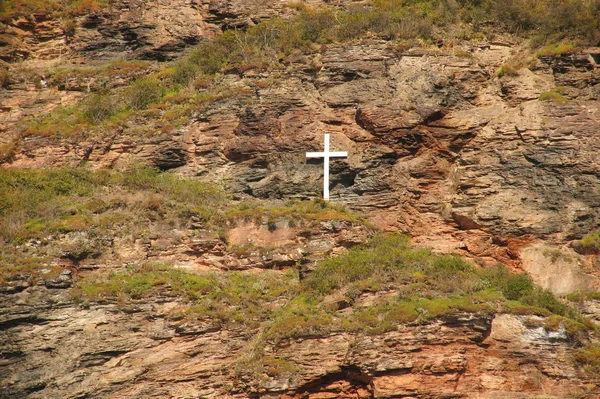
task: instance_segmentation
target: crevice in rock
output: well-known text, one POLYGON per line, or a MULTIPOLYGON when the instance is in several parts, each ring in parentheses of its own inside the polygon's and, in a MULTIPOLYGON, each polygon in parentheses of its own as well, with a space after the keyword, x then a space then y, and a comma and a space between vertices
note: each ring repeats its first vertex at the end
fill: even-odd
POLYGON ((0 331, 9 329, 25 324, 32 324, 36 325, 43 324, 47 323, 49 320, 41 318, 36 315, 26 315, 28 316, 18 317, 4 321, 0 321, 0 331))
MULTIPOLYGON (((358 367, 353 365, 349 365, 347 366, 342 366, 338 372, 330 373, 320 377, 297 388, 294 392, 302 397, 314 393, 323 392, 329 386, 337 382, 345 382, 350 385, 344 389, 344 393, 356 392, 359 390, 368 391, 369 397, 374 398, 373 386, 372 385, 373 377, 366 374, 358 367)), ((365 396, 359 396, 362 398, 365 396)))

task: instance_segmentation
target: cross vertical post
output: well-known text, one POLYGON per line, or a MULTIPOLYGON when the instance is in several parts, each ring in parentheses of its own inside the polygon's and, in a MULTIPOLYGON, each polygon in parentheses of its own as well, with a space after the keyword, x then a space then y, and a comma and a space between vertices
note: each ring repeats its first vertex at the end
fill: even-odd
POLYGON ((331 157, 347 157, 349 153, 345 152, 330 152, 330 134, 324 134, 324 152, 307 152, 306 155, 307 158, 324 158, 324 167, 323 190, 323 197, 325 200, 329 200, 329 161, 331 157))

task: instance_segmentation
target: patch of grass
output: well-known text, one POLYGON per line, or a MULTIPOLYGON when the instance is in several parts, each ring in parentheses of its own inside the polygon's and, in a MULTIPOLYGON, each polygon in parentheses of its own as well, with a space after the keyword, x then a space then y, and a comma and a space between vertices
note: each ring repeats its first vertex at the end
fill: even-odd
POLYGON ((599 231, 588 234, 580 240, 574 242, 572 246, 575 251, 581 254, 587 255, 591 255, 600 253, 600 231, 599 231))
POLYGON ((320 199, 307 201, 288 201, 283 207, 266 207, 257 202, 243 202, 234 207, 230 208, 226 211, 226 215, 230 222, 235 223, 241 219, 247 222, 253 221, 259 224, 266 220, 273 221, 284 217, 293 223, 300 222, 313 226, 321 222, 334 220, 338 220, 352 222, 364 222, 355 215, 349 212, 344 206, 330 203, 320 199))
POLYGON ((596 343, 597 344, 589 344, 582 348, 577 351, 575 355, 575 359, 578 364, 583 367, 584 370, 591 375, 598 376, 600 373, 600 345, 596 343))
POLYGON ((497 77, 501 78, 504 76, 517 76, 519 75, 518 68, 515 66, 511 64, 507 63, 504 63, 500 68, 497 73, 497 77))
POLYGON ((139 267, 131 267, 126 270, 112 274, 106 278, 95 281, 85 280, 79 282, 72 292, 76 299, 84 299, 97 301, 102 300, 114 299, 123 292, 129 299, 140 299, 160 291, 161 295, 182 295, 192 298, 197 298, 210 292, 216 288, 216 278, 211 275, 200 276, 167 266, 158 264, 146 264, 139 267))
POLYGON ((65 107, 60 107, 54 111, 48 114, 39 116, 32 120, 26 126, 21 134, 21 138, 32 137, 47 137, 59 139, 73 137, 81 137, 85 135, 85 132, 89 130, 91 121, 85 114, 88 110, 88 102, 65 107))
MULTIPOLYGON (((68 239, 63 243, 61 236, 73 233, 83 233, 81 247, 94 247, 94 254, 110 248, 96 248, 95 237, 109 234, 114 237, 132 235, 140 237, 149 233, 144 231, 150 225, 159 231, 186 226, 190 218, 208 214, 206 221, 207 229, 215 225, 222 225, 224 221, 218 222, 219 214, 216 209, 227 202, 225 194, 216 185, 200 181, 181 180, 175 176, 150 169, 139 168, 126 171, 93 171, 81 168, 67 168, 50 170, 0 170, 0 252, 7 251, 15 245, 23 245, 33 240, 41 243, 19 249, 28 253, 22 256, 46 258, 47 254, 68 251, 69 256, 75 258, 76 248, 65 248, 73 239, 68 239)), ((24 267, 22 275, 30 273, 32 268, 24 267)), ((12 268, 10 274, 16 274, 16 269, 12 268)), ((103 245, 111 245, 109 241, 103 245)))
POLYGON ((15 281, 26 281, 34 284, 38 282, 57 277, 62 270, 62 268, 51 264, 52 259, 48 257, 35 256, 24 254, 16 249, 8 247, 0 246, 0 274, 0 285, 5 285, 15 281))
POLYGON ((344 329, 351 331, 363 331, 369 334, 379 334, 395 330, 399 324, 410 323, 423 323, 457 313, 493 313, 494 307, 488 303, 480 303, 469 296, 449 296, 447 297, 425 298, 414 297, 409 299, 396 297, 372 307, 361 308, 345 321, 344 329))
POLYGON ((271 326, 266 333, 268 337, 280 339, 291 337, 325 335, 335 329, 335 321, 333 316, 322 307, 318 298, 313 297, 306 295, 300 295, 289 302, 281 312, 275 315, 271 326))
POLYGON ((345 255, 335 258, 331 258, 321 263, 319 267, 305 282, 306 289, 317 295, 326 295, 349 284, 368 286, 374 284, 380 286, 399 283, 419 285, 423 282, 421 276, 425 276, 427 286, 423 288, 423 295, 427 290, 456 293, 460 292, 467 293, 476 291, 476 287, 472 286, 473 281, 465 278, 473 273, 473 266, 460 257, 454 256, 436 256, 425 250, 411 248, 407 237, 398 235, 378 236, 363 246, 353 248, 345 255))
POLYGON ((542 92, 539 97, 540 102, 541 101, 548 101, 558 103, 564 103, 568 102, 568 99, 563 96, 560 89, 556 88, 549 91, 542 92))
POLYGON ((537 51, 536 56, 539 57, 545 57, 549 56, 556 57, 575 51, 575 47, 570 43, 561 43, 559 44, 550 44, 541 48, 541 49, 537 51))
POLYGON ((594 3, 575 0, 569 0, 562 2, 560 7, 556 7, 555 3, 551 1, 538 1, 533 3, 526 0, 491 1, 492 18, 500 22, 512 32, 530 34, 539 42, 545 43, 552 42, 559 42, 569 38, 589 45, 597 42, 598 35, 595 31, 598 27, 598 11, 594 3))
POLYGON ((544 324, 544 328, 548 331, 556 331, 563 328, 570 339, 577 342, 584 342, 588 335, 588 332, 595 329, 595 325, 588 320, 583 320, 580 322, 572 319, 557 315, 552 315, 547 318, 544 324))
POLYGON ((70 85, 89 88, 90 91, 100 91, 109 89, 118 83, 120 85, 125 84, 134 80, 138 77, 153 71, 155 65, 147 61, 115 59, 106 65, 95 67, 74 67, 76 66, 51 68, 45 72, 48 76, 48 84, 64 90, 68 90, 70 85))
POLYGON ((567 295, 566 297, 569 301, 574 302, 580 303, 585 301, 588 300, 600 300, 600 292, 598 291, 587 292, 583 291, 577 291, 579 292, 572 293, 567 295))
POLYGON ((189 301, 187 308, 178 315, 188 320, 193 319, 209 320, 224 325, 241 325, 251 328, 256 328, 286 302, 294 291, 297 284, 297 275, 293 270, 283 273, 272 271, 264 271, 258 276, 247 273, 235 272, 225 274, 207 273, 198 274, 160 264, 146 264, 141 266, 128 268, 105 277, 89 277, 78 282, 72 290, 72 296, 81 301, 114 301, 118 300, 129 302, 158 295, 184 297, 189 301))

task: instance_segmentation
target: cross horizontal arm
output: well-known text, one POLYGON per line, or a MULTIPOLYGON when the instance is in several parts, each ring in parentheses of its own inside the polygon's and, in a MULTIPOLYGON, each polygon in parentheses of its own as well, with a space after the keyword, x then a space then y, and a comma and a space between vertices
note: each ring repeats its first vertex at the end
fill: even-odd
POLYGON ((327 153, 321 152, 307 152, 305 156, 310 158, 319 157, 325 157, 326 155, 330 157, 347 157, 348 152, 331 152, 327 153))

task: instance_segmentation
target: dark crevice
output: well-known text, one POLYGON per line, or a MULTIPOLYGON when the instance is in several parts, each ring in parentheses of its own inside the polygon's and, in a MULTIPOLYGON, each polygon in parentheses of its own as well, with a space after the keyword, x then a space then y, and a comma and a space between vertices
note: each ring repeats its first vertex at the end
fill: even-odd
POLYGON ((539 165, 543 162, 541 162, 532 157, 525 154, 524 153, 524 158, 529 162, 534 165, 539 165))
POLYGON ((439 111, 435 111, 424 117, 422 124, 427 125, 444 118, 445 114, 441 111, 437 110, 439 111))
POLYGON ((308 394, 322 391, 323 388, 337 381, 347 381, 353 385, 355 389, 366 389, 372 393, 372 383, 373 377, 364 373, 359 367, 351 365, 347 366, 342 366, 338 372, 330 373, 305 384, 296 389, 295 392, 301 394, 308 394))
POLYGON ((35 315, 29 315, 27 316, 19 317, 3 321, 0 321, 0 331, 7 330, 18 326, 24 324, 33 324, 38 325, 47 323, 49 320, 41 318, 35 315))
POLYGON ((44 382, 40 382, 26 388, 25 389, 26 392, 31 393, 40 391, 44 389, 45 389, 47 384, 44 382))

